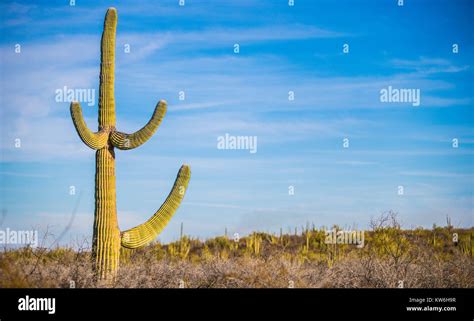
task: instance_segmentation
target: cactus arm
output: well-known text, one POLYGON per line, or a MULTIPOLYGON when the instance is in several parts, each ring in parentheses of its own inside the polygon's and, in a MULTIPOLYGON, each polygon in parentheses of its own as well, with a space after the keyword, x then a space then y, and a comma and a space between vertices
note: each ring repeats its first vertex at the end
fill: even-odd
POLYGON ((85 122, 83 117, 81 108, 79 102, 72 102, 70 108, 71 115, 74 125, 79 136, 84 143, 89 147, 96 150, 102 148, 107 144, 108 138, 108 133, 104 130, 97 132, 92 132, 87 126, 85 122))
POLYGON ((144 143, 151 138, 158 128, 162 121, 166 112, 166 101, 161 100, 157 105, 151 118, 147 124, 142 128, 136 132, 132 134, 128 134, 117 131, 111 132, 110 140, 114 147, 124 150, 132 149, 138 147, 144 143))
POLYGON ((114 127, 116 122, 114 88, 115 79, 114 75, 115 67, 115 52, 116 36, 117 16, 117 12, 115 8, 109 8, 107 11, 104 23, 104 28, 101 40, 101 55, 100 76, 99 99, 99 127, 114 127))
POLYGON ((146 222, 138 226, 121 233, 121 245, 126 248, 133 249, 146 245, 155 239, 168 223, 174 214, 184 196, 191 174, 189 166, 183 165, 180 169, 172 189, 165 201, 156 213, 146 222))

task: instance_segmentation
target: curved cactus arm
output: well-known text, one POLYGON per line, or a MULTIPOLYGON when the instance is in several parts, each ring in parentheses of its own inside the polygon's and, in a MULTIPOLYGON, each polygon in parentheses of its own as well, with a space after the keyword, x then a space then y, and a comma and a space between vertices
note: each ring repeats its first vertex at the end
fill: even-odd
POLYGON ((132 149, 138 147, 146 142, 150 138, 151 138, 158 128, 162 121, 166 112, 167 108, 166 101, 160 100, 156 107, 152 116, 148 123, 142 128, 136 132, 132 134, 128 134, 116 131, 112 132, 110 138, 111 143, 116 147, 122 150, 127 150, 132 149))
POLYGON ((99 149, 103 147, 107 144, 108 138, 108 132, 104 130, 97 132, 92 132, 87 126, 85 122, 82 114, 82 110, 78 102, 72 102, 70 108, 71 115, 74 125, 79 136, 84 143, 89 147, 93 149, 99 149))
POLYGON ((191 174, 189 165, 183 165, 179 171, 173 187, 170 193, 158 211, 146 222, 138 226, 121 233, 121 245, 126 248, 133 249, 146 245, 155 239, 168 223, 174 214, 184 196, 191 174))

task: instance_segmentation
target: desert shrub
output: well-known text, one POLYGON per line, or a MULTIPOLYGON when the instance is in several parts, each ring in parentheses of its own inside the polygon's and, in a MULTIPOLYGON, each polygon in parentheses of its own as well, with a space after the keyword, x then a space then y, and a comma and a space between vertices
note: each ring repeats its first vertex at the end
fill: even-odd
MULTIPOLYGON (((371 230, 365 232, 365 246, 361 248, 345 244, 325 244, 325 230, 305 229, 301 235, 254 233, 241 238, 238 242, 226 237, 218 237, 202 241, 185 236, 175 242, 166 245, 156 242, 141 249, 131 250, 123 249, 121 255, 122 264, 113 287, 132 287, 168 288, 185 287, 201 288, 220 287, 368 287, 384 288, 397 287, 474 287, 474 264, 472 248, 473 229, 458 229, 451 226, 424 229, 402 230, 394 213, 390 212, 371 222, 371 230)), ((90 248, 67 248, 57 246, 53 248, 40 247, 36 248, 3 249, 0 253, 0 287, 16 288, 21 287, 101 287, 95 281, 90 248)))

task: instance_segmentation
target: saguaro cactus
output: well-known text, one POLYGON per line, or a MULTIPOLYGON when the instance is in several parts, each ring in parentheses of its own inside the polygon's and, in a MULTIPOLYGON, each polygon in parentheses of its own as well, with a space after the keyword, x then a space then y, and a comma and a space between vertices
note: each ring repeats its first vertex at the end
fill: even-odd
POLYGON ((95 198, 95 212, 93 232, 93 246, 92 250, 98 279, 114 280, 119 264, 120 247, 134 249, 147 244, 157 237, 169 221, 178 207, 183 197, 190 178, 190 167, 184 164, 180 169, 173 187, 167 198, 160 208, 147 222, 121 233, 118 226, 116 207, 115 156, 114 148, 125 150, 136 148, 146 142, 156 131, 166 112, 166 103, 163 99, 158 103, 150 120, 143 128, 132 134, 128 134, 117 131, 115 127, 114 73, 115 61, 115 47, 117 16, 116 8, 109 8, 106 13, 101 43, 101 65, 100 74, 98 132, 93 132, 88 129, 83 118, 79 102, 72 102, 70 109, 73 122, 79 136, 85 144, 96 151, 95 198))

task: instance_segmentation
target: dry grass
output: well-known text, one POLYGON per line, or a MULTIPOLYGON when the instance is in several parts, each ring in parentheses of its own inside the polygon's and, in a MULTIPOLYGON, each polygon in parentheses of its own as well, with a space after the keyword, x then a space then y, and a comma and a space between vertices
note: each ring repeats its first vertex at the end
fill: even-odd
MULTIPOLYGON (((325 234, 323 230, 308 229, 300 235, 275 235, 256 233, 240 239, 238 243, 224 237, 218 237, 204 242, 186 237, 177 242, 166 245, 156 243, 139 250, 123 252, 120 271, 114 286, 121 288, 168 288, 185 287, 200 288, 307 287, 311 288, 328 287, 374 287, 379 288, 402 287, 474 287, 473 229, 455 229, 450 226, 441 228, 408 230, 401 230, 394 216, 386 216, 373 223, 371 231, 366 231, 364 248, 358 248, 353 245, 329 245, 324 242, 325 234), (458 234, 458 243, 453 242, 453 232, 458 234)), ((97 287, 92 269, 90 252, 86 250, 75 250, 58 247, 54 249, 26 248, 14 250, 4 250, 0 255, 0 287, 72 287, 97 287)))

